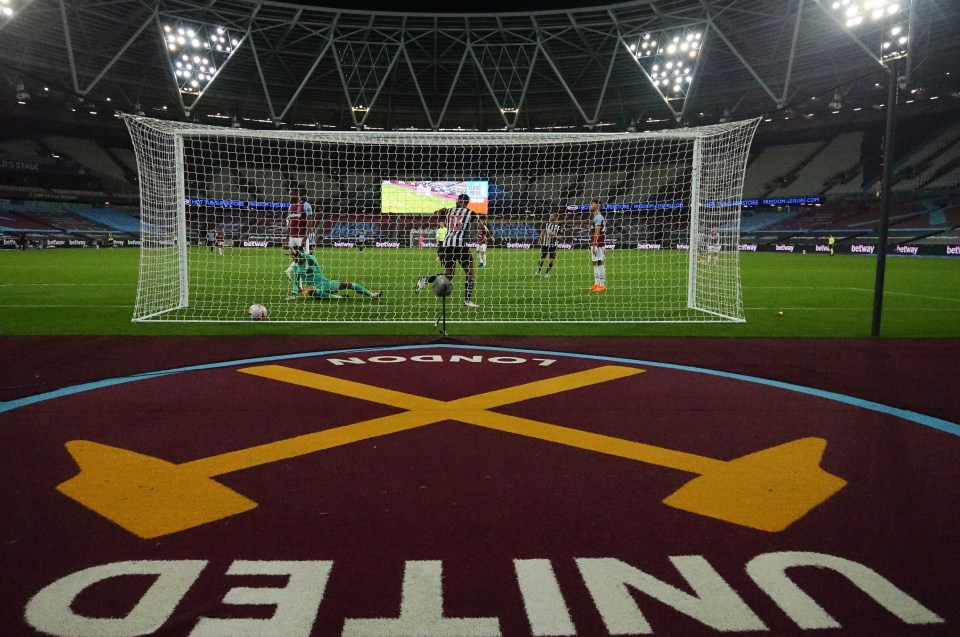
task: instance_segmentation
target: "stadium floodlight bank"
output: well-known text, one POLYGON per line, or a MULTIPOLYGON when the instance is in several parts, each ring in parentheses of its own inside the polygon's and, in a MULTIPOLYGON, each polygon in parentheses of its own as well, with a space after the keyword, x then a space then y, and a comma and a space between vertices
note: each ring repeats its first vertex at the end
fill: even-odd
POLYGON ((251 303, 265 304, 270 322, 435 322, 439 304, 429 288, 418 294, 414 289, 420 276, 442 272, 436 250, 437 209, 452 206, 457 193, 471 193, 471 206, 490 231, 485 267, 476 269, 472 308, 463 307, 465 275, 457 266, 450 303, 452 321, 481 323, 558 322, 582 323, 743 321, 738 251, 742 190, 747 157, 758 120, 644 133, 509 133, 265 131, 215 127, 125 115, 139 168, 142 234, 138 289, 133 321, 244 322, 251 303), (347 289, 332 300, 290 295, 299 286, 289 278, 288 222, 291 193, 300 194, 312 207, 311 250, 328 278, 354 282, 384 295, 377 300, 347 289), (592 199, 598 199, 606 227, 606 292, 590 292, 595 277, 589 248, 592 199), (558 215, 556 260, 547 278, 548 257, 537 275, 542 250, 538 240, 552 212, 558 215))

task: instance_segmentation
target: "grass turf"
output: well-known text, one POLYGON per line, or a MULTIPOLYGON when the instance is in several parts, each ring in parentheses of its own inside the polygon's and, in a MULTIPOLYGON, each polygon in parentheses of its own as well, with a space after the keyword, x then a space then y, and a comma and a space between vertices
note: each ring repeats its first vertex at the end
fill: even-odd
MULTIPOLYGON (((373 281, 370 273, 392 271, 389 267, 372 270, 370 261, 381 258, 400 259, 402 251, 368 251, 341 250, 327 253, 320 261, 331 261, 329 276, 347 272, 372 289, 384 288, 387 292, 382 301, 353 298, 332 302, 357 309, 359 318, 374 318, 374 311, 397 314, 412 309, 429 318, 417 324, 381 323, 282 323, 276 322, 204 323, 131 323, 140 260, 137 250, 84 250, 0 251, 0 333, 7 335, 85 335, 384 334, 433 335, 438 303, 428 291, 414 296, 408 267, 404 275, 373 281)), ((534 291, 547 282, 532 278, 513 285, 530 285, 531 295, 507 301, 516 313, 528 302, 535 323, 462 324, 458 301, 450 307, 448 330, 452 336, 483 335, 713 336, 728 337, 865 337, 870 333, 876 260, 870 257, 759 253, 741 254, 741 267, 746 323, 668 324, 580 324, 551 322, 534 291)), ((892 257, 887 262, 882 335, 893 337, 960 337, 960 259, 892 257)), ((560 303, 643 303, 643 299, 617 298, 616 278, 632 275, 616 268, 616 254, 608 261, 609 291, 605 297, 591 296, 583 289, 593 281, 585 253, 561 254, 551 282, 560 303)), ((279 250, 269 268, 272 275, 257 288, 224 301, 220 311, 239 318, 248 303, 263 301, 276 319, 295 306, 301 318, 316 317, 326 303, 301 299, 284 306, 283 255, 279 250)), ((535 267, 537 255, 528 251, 491 250, 491 267, 503 267, 509 259, 523 259, 525 277, 535 267)), ((197 251, 190 256, 192 266, 207 258, 207 268, 230 269, 229 263, 253 256, 251 251, 229 250, 223 259, 197 251)), ((426 274, 437 268, 430 251, 413 251, 426 274)), ((478 299, 481 303, 502 291, 486 286, 478 275, 478 299)), ((338 317, 352 314, 337 307, 338 317)))

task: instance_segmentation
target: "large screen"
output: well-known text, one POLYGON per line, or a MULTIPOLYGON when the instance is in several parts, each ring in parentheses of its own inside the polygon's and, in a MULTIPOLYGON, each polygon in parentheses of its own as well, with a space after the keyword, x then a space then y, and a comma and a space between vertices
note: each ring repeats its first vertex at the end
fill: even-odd
POLYGON ((418 214, 432 213, 441 208, 450 208, 455 206, 457 196, 465 193, 470 197, 469 208, 479 214, 486 214, 488 209, 488 181, 414 181, 392 180, 381 182, 381 209, 383 213, 418 214))

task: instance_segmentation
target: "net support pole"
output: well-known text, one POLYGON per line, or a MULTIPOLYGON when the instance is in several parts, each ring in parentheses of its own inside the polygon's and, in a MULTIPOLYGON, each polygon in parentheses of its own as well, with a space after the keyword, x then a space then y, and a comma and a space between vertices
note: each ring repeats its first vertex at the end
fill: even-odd
POLYGON ((894 154, 896 113, 899 83, 900 58, 894 58, 889 61, 889 75, 883 162, 881 183, 880 222, 877 251, 877 256, 871 336, 880 336, 881 323, 889 222, 889 206, 892 165, 894 154))
POLYGON ((185 184, 184 151, 183 137, 175 134, 174 138, 175 158, 175 190, 177 218, 177 238, 178 260, 179 292, 179 308, 187 307, 189 303, 189 289, 187 255, 186 201, 185 184))
POLYGON ((687 307, 691 309, 697 309, 697 299, 696 295, 697 285, 699 247, 700 239, 700 182, 702 175, 701 167, 702 157, 702 140, 698 138, 693 141, 690 206, 690 224, 689 237, 687 307))

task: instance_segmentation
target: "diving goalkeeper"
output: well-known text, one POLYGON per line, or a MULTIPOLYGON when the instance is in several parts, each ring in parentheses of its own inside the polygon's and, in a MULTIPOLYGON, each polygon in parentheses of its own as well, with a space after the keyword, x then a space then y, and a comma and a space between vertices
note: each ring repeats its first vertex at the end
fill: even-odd
POLYGON ((313 255, 305 251, 293 250, 291 255, 294 260, 291 280, 292 288, 287 300, 296 300, 298 291, 315 299, 335 299, 344 298, 337 291, 350 289, 364 296, 376 299, 382 296, 382 291, 371 292, 360 284, 347 281, 329 279, 325 276, 319 263, 313 255))

